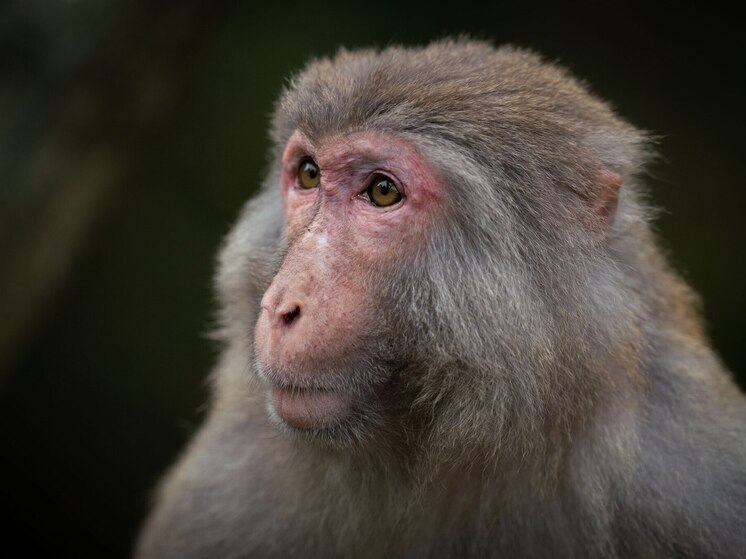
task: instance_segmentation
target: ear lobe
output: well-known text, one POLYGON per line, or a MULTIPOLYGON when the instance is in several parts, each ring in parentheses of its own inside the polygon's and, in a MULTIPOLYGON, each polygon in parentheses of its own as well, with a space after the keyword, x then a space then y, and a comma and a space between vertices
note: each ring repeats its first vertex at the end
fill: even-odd
POLYGON ((603 230, 607 231, 613 222, 617 207, 619 191, 622 184, 622 177, 618 174, 604 169, 599 175, 599 190, 594 205, 594 209, 603 230))

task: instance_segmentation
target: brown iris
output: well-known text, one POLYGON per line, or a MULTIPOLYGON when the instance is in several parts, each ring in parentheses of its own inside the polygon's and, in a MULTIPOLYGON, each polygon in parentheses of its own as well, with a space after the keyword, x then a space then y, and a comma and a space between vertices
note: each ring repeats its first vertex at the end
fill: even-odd
POLYGON ((379 175, 374 178, 367 190, 367 194, 372 203, 380 207, 385 207, 393 205, 397 203, 402 199, 402 195, 398 190, 393 182, 387 177, 379 175))
POLYGON ((318 167, 312 159, 307 158, 300 162, 298 170, 298 179, 301 187, 305 189, 310 189, 318 187, 320 180, 320 171, 318 167))

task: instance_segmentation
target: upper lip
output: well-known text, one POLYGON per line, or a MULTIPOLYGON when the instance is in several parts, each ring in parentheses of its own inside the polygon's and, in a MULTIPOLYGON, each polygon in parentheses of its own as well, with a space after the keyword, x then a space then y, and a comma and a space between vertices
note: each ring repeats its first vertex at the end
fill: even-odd
POLYGON ((286 376, 270 370, 263 370, 261 376, 265 381, 273 387, 285 390, 297 392, 326 392, 337 391, 337 388, 314 377, 302 378, 296 378, 290 379, 286 376))
POLYGON ((271 383, 273 387, 283 390, 299 393, 316 392, 335 392, 336 390, 327 387, 315 386, 301 386, 296 384, 292 384, 285 382, 278 382, 272 381, 271 383))

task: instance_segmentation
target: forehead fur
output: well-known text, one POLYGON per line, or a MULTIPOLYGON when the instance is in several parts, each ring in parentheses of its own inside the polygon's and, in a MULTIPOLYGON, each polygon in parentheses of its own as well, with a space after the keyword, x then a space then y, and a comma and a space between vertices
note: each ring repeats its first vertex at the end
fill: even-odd
POLYGON ((273 128, 275 144, 282 147, 294 130, 299 129, 312 140, 332 134, 363 130, 374 130, 431 137, 486 154, 497 150, 509 153, 513 147, 524 152, 528 149, 538 156, 561 157, 569 148, 576 162, 581 151, 615 172, 623 173, 640 163, 642 135, 615 116, 608 106, 590 94, 585 86, 559 67, 545 63, 535 54, 511 47, 495 48, 484 42, 461 39, 438 41, 422 48, 390 47, 382 50, 340 51, 333 57, 312 61, 305 70, 291 80, 278 103, 273 128))

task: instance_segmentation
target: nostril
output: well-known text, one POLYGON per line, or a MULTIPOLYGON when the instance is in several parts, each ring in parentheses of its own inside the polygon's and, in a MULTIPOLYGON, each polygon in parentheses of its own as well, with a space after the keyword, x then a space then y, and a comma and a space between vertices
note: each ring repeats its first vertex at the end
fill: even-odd
POLYGON ((283 313, 282 318, 282 323, 286 326, 291 326, 296 320, 300 315, 300 306, 296 306, 289 312, 283 313))

